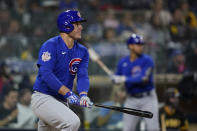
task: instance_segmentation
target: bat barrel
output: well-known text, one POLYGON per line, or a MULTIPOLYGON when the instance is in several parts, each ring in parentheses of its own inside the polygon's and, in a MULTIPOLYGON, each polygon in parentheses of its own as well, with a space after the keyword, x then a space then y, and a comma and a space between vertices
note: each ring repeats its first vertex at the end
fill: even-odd
POLYGON ((122 112, 125 113, 132 115, 143 117, 148 118, 152 118, 153 116, 153 114, 151 112, 138 110, 130 108, 118 107, 114 106, 110 106, 104 105, 96 104, 93 106, 100 107, 113 110, 116 111, 122 112))

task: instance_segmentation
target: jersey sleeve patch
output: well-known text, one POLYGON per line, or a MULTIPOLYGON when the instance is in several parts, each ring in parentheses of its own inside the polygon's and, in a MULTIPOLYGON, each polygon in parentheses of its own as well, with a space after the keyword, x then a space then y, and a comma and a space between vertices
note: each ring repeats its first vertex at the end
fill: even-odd
POLYGON ((42 57, 42 61, 44 61, 45 62, 50 60, 51 58, 51 52, 50 54, 47 50, 46 52, 43 52, 42 57))

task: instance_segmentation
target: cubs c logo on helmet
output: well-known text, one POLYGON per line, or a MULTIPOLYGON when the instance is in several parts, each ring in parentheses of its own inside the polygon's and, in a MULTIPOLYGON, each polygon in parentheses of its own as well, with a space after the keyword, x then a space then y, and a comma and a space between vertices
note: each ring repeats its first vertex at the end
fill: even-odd
POLYGON ((81 61, 81 59, 79 58, 75 58, 71 60, 69 64, 69 70, 72 75, 75 75, 77 73, 78 67, 81 61))

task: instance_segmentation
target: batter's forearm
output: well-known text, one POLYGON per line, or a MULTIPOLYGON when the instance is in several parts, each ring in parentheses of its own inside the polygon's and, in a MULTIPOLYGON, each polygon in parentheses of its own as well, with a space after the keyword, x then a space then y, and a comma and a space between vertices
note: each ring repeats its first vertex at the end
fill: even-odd
POLYGON ((70 89, 63 85, 63 87, 62 85, 58 91, 58 93, 64 96, 64 95, 70 91, 70 89))
POLYGON ((63 84, 50 70, 41 66, 39 70, 40 74, 41 74, 41 78, 46 82, 49 87, 57 92, 59 92, 59 90, 63 85, 63 84))
POLYGON ((134 84, 140 83, 144 82, 141 76, 139 77, 133 77, 135 78, 131 77, 127 77, 126 79, 126 82, 134 84))

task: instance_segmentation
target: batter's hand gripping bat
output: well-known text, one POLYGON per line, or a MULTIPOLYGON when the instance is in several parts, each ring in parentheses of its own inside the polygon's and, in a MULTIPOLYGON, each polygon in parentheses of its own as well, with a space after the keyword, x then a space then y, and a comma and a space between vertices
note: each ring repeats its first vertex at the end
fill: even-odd
POLYGON ((119 111, 120 112, 125 113, 136 116, 148 118, 152 118, 153 117, 153 113, 152 113, 148 111, 144 111, 135 109, 122 107, 114 106, 110 106, 98 104, 94 104, 94 106, 103 108, 110 109, 115 111, 119 111))

